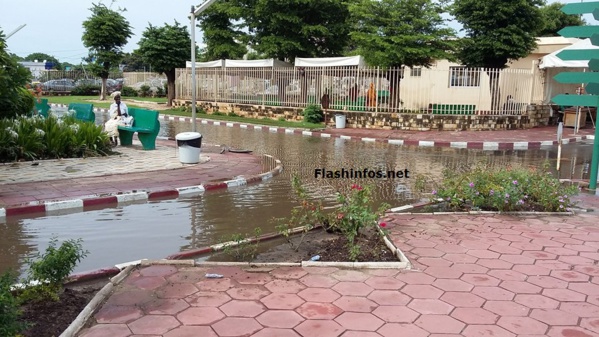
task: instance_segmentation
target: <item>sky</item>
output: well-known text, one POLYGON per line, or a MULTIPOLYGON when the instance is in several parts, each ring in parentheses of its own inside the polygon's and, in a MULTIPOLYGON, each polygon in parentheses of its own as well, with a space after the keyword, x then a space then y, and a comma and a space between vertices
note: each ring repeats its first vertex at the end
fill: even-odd
MULTIPOLYGON (((131 52, 136 49, 143 32, 147 28, 149 23, 155 26, 161 26, 166 23, 173 24, 175 20, 188 27, 190 25, 188 16, 192 5, 198 6, 204 0, 192 0, 188 1, 174 0, 119 0, 112 4, 110 0, 0 0, 0 29, 7 35, 23 24, 27 25, 17 32, 7 40, 9 52, 24 57, 32 53, 39 52, 48 54, 55 57, 61 62, 66 62, 78 64, 88 53, 81 40, 83 32, 82 22, 89 18, 91 14, 90 9, 93 3, 102 2, 113 9, 126 8, 121 14, 130 22, 134 34, 124 48, 124 52, 131 52)), ((202 32, 196 28, 196 42, 202 46, 202 32)), ((589 15, 585 16, 587 23, 595 25, 599 24, 589 15)), ((561 0, 562 3, 580 2, 580 0, 561 0)), ((455 23, 449 25, 455 29, 459 29, 459 25, 455 23)), ((549 4, 556 0, 548 0, 549 4)))

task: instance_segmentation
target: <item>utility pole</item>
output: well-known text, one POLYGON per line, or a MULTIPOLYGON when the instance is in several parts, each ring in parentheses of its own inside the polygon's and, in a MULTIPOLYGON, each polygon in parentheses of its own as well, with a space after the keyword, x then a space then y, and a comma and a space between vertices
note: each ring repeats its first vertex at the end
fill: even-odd
POLYGON ((191 8, 190 22, 191 34, 191 51, 192 81, 192 132, 196 132, 196 63, 196 57, 195 53, 196 49, 195 32, 195 25, 196 17, 206 10, 210 6, 218 0, 207 0, 202 4, 197 7, 197 10, 193 5, 191 8))

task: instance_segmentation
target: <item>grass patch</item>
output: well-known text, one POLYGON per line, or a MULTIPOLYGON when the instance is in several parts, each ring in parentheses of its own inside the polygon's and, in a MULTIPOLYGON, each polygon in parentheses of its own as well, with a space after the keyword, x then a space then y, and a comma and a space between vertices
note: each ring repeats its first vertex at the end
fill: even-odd
MULTIPOLYGON (((93 103, 95 108, 109 108, 113 100, 109 95, 104 103, 92 102, 99 99, 99 96, 95 95, 93 96, 46 96, 43 98, 48 98, 48 103, 55 104, 62 104, 67 105, 71 103, 93 103)), ((124 100, 131 99, 139 101, 149 102, 166 103, 168 99, 164 98, 154 97, 123 97, 124 100)), ((134 107, 140 107, 142 106, 137 106, 133 103, 126 102, 127 106, 134 107)))
MULTIPOLYGON (((199 119, 203 119, 223 121, 236 122, 247 124, 251 124, 271 126, 296 128, 313 129, 321 129, 325 127, 322 123, 315 123, 299 122, 275 120, 268 118, 259 119, 242 117, 242 116, 217 115, 211 114, 202 114, 198 108, 195 116, 199 119)), ((160 114, 187 117, 191 117, 191 112, 187 112, 177 108, 169 109, 160 111, 160 114)))

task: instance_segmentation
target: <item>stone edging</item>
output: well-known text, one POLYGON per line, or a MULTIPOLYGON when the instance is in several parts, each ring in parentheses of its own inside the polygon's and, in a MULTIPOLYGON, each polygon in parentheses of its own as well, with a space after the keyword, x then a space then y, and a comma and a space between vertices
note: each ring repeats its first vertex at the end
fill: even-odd
MULTIPOLYGON (((569 215, 575 215, 575 212, 572 211, 568 212, 544 212, 530 211, 526 212, 524 211, 520 212, 484 211, 475 211, 453 212, 409 212, 408 210, 416 209, 437 204, 438 203, 432 202, 423 202, 419 203, 392 208, 386 211, 386 213, 394 213, 416 215, 486 215, 569 215)), ((442 202, 444 199, 438 199, 437 202, 442 202)))
MULTIPOLYGON (((402 269, 411 269, 412 265, 405 255, 384 235, 384 241, 386 245, 397 258, 400 262, 332 262, 310 261, 304 261, 292 265, 296 266, 307 267, 323 266, 350 268, 383 269, 391 268, 402 269)), ((281 233, 268 233, 255 238, 251 238, 239 241, 231 241, 178 253, 167 256, 165 260, 178 260, 220 251, 224 250, 225 247, 234 247, 241 244, 260 242, 282 237, 281 233)), ((295 234, 304 231, 305 226, 290 229, 290 234, 295 234)), ((258 265, 255 263, 241 263, 242 265, 258 265)), ((267 263, 260 263, 260 265, 270 265, 267 263)), ((319 225, 313 229, 321 228, 319 225)), ((221 262, 215 262, 216 265, 221 262)))
MULTIPOLYGON (((558 141, 505 142, 482 142, 478 141, 468 142, 455 142, 428 140, 412 140, 372 138, 368 137, 350 136, 338 134, 334 134, 318 131, 309 131, 301 129, 263 126, 258 124, 246 124, 235 122, 218 121, 207 119, 197 118, 201 124, 208 125, 223 126, 266 131, 276 133, 297 134, 325 138, 337 138, 367 142, 379 142, 402 146, 437 147, 444 147, 470 149, 479 149, 492 151, 497 150, 518 150, 539 149, 543 146, 551 146, 558 145, 558 141)), ((584 136, 572 137, 562 139, 562 144, 566 144, 580 142, 584 140, 594 140, 594 135, 586 135, 584 136)), ((172 120, 177 122, 182 121, 187 123, 191 123, 191 117, 184 117, 160 114, 158 118, 167 121, 172 120)), ((95 108, 95 112, 107 112, 108 109, 95 108)), ((63 104, 49 104, 53 106, 67 107, 63 104)))
POLYGON ((123 193, 101 195, 92 197, 68 200, 35 202, 23 205, 10 206, 6 208, 0 208, 0 220, 10 216, 14 216, 35 213, 43 213, 48 215, 66 210, 84 211, 88 208, 103 206, 117 207, 135 202, 145 202, 158 199, 175 199, 181 197, 191 197, 203 194, 206 191, 230 188, 265 181, 281 173, 283 168, 280 160, 274 158, 273 156, 264 154, 263 156, 269 157, 275 161, 275 168, 267 172, 245 178, 246 177, 238 177, 230 180, 215 182, 209 182, 201 185, 184 187, 168 190, 162 190, 149 192, 145 191, 139 191, 123 193))
MULTIPOLYGON (((299 129, 263 126, 259 125, 209 120, 203 119, 199 119, 201 124, 208 125, 225 126, 235 128, 249 129, 267 131, 275 133, 298 134, 309 136, 325 138, 337 138, 367 142, 379 142, 402 146, 437 147, 463 148, 470 149, 495 150, 518 150, 539 149, 543 146, 549 146, 558 145, 557 141, 512 142, 450 142, 444 141, 414 140, 388 139, 341 135, 342 134, 334 134, 318 131, 310 131, 299 129)), ((587 139, 594 139, 593 135, 582 136, 562 139, 562 144, 580 142, 587 139)), ((191 122, 191 118, 166 115, 160 115, 160 118, 166 121, 170 120, 177 121, 191 122)))
POLYGON ((91 316, 94 314, 110 295, 114 287, 116 286, 130 274, 134 266, 131 265, 121 271, 116 276, 112 277, 108 283, 99 291, 95 295, 89 303, 84 308, 70 325, 63 331, 59 337, 73 337, 77 335, 79 331, 83 328, 91 316))

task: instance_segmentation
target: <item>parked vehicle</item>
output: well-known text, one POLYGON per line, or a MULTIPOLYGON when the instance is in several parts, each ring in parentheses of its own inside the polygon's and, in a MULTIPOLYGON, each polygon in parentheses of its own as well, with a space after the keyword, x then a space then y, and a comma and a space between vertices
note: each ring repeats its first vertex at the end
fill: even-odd
POLYGON ((75 82, 73 80, 69 79, 60 79, 56 80, 50 80, 46 82, 42 83, 42 89, 45 91, 69 91, 73 90, 76 86, 75 82))

